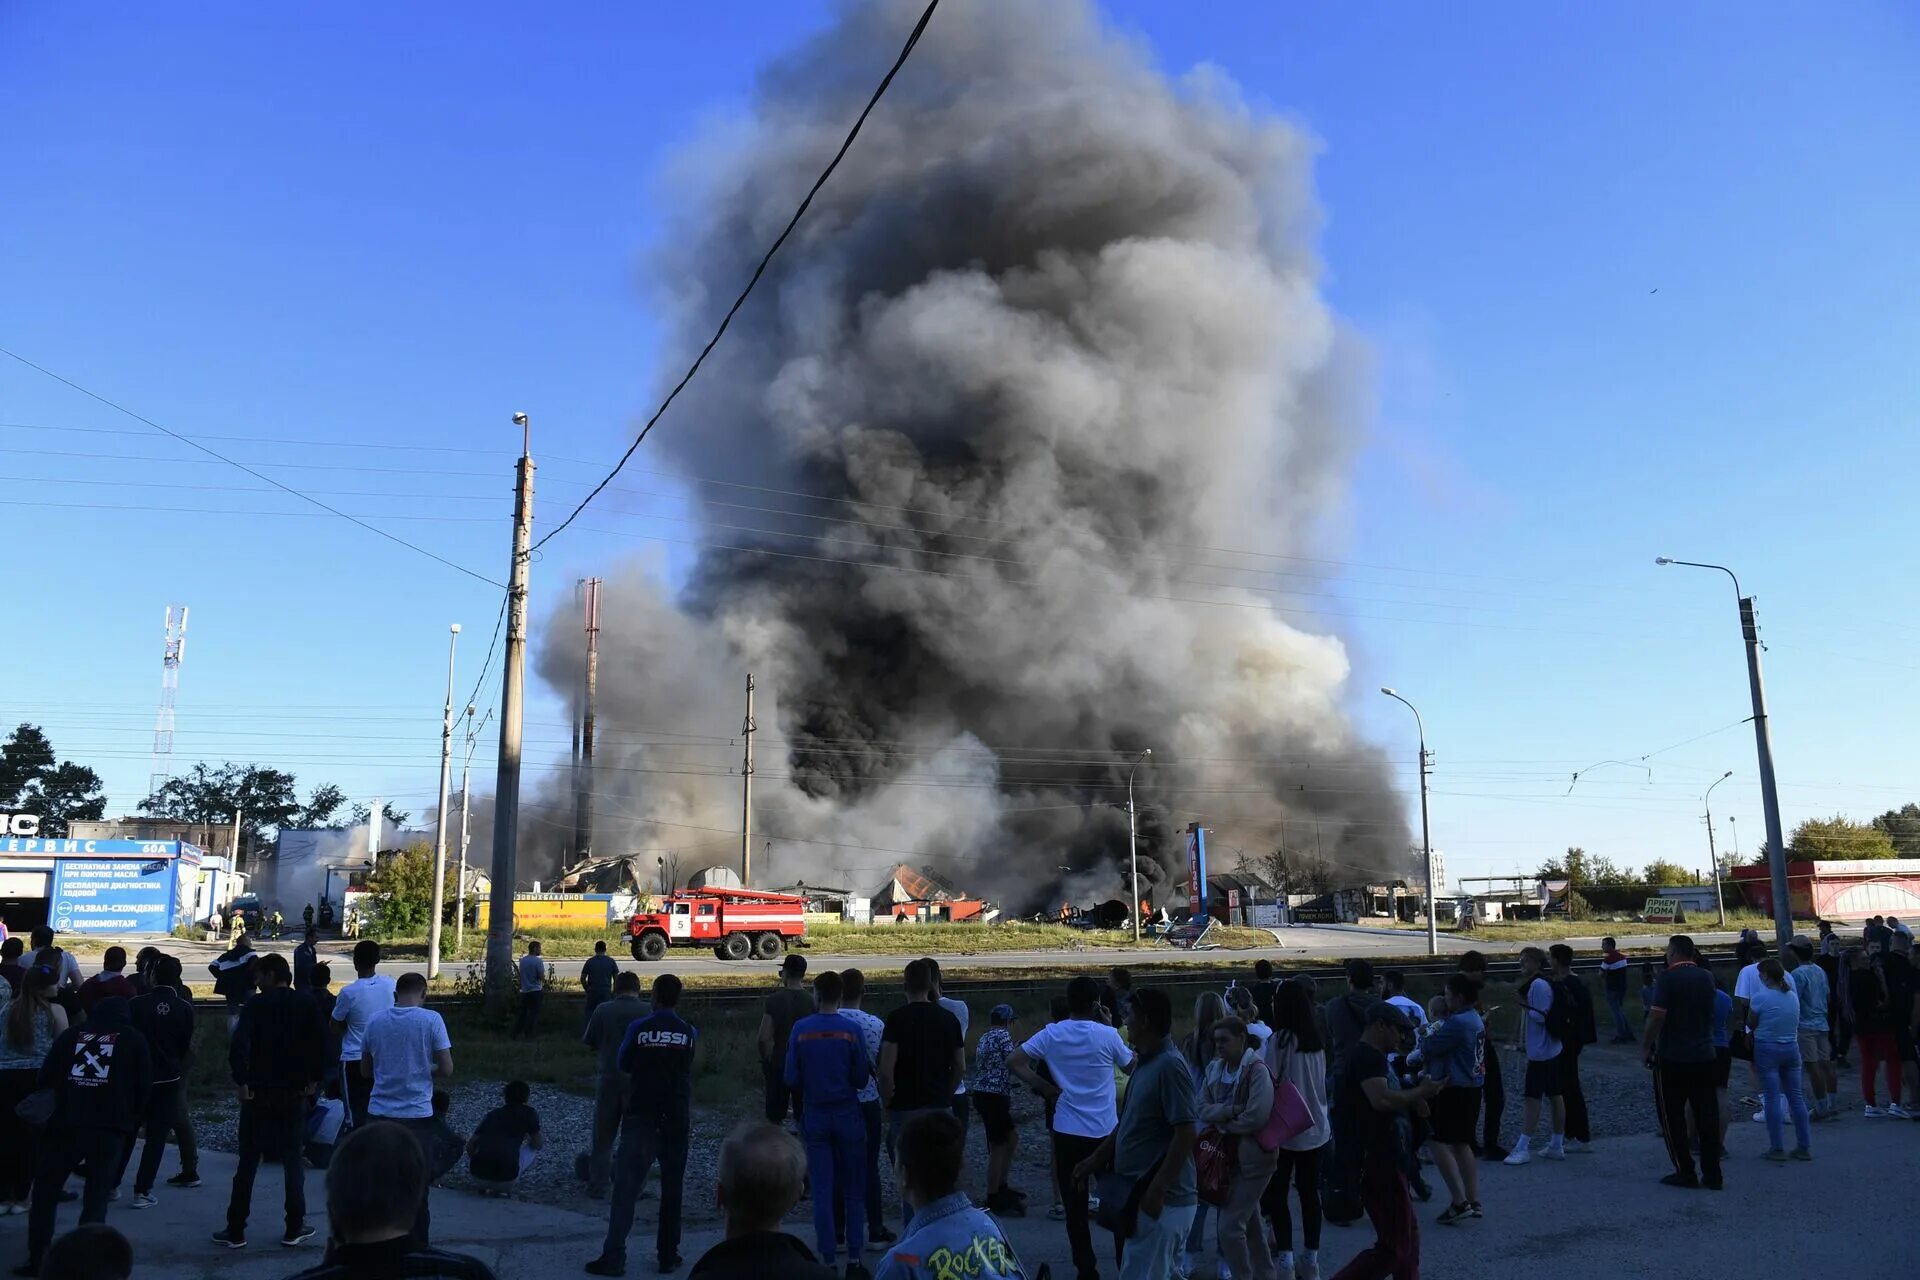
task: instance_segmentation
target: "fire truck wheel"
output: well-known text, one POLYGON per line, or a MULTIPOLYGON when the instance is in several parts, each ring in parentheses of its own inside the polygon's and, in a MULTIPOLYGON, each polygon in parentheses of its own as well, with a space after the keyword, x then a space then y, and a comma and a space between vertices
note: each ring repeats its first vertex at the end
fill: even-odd
POLYGON ((665 938, 657 933, 648 933, 635 941, 632 947, 632 952, 636 960, 659 961, 665 957, 667 946, 665 938))
POLYGON ((736 933, 726 936, 721 945, 723 958, 736 961, 745 959, 751 954, 753 942, 750 936, 743 933, 736 933))
POLYGON ((775 933, 766 933, 758 936, 754 945, 755 955, 762 960, 773 960, 781 955, 783 948, 781 937, 775 933))

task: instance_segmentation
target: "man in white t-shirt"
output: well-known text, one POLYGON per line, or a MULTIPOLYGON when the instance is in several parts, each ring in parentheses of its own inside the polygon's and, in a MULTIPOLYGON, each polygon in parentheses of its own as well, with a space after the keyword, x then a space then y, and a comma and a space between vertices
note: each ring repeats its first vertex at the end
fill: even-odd
POLYGON ((1548 1032, 1548 1017, 1556 998, 1555 986, 1546 975, 1547 956, 1539 947, 1527 947, 1520 954, 1522 1005, 1525 1027, 1527 1066, 1524 1084, 1524 1129, 1504 1163, 1510 1165, 1524 1165, 1531 1160, 1531 1138, 1539 1122, 1542 1097, 1550 1101, 1551 1142, 1542 1154, 1551 1160, 1564 1160, 1565 1108, 1561 1077, 1562 1043, 1548 1032))
POLYGON ((1091 1280, 1099 1271, 1088 1222, 1088 1185, 1074 1180, 1072 1170, 1095 1152, 1117 1124, 1115 1068, 1131 1073, 1135 1059, 1132 1050, 1118 1032, 1099 1017, 1100 984, 1084 975, 1071 980, 1067 992, 1070 1015, 1066 1021, 1048 1024, 1016 1049, 1008 1063, 1011 1072, 1043 1098, 1054 1103, 1053 1141, 1054 1167, 1065 1209, 1068 1236, 1079 1280, 1091 1280), (1033 1064, 1044 1063, 1053 1079, 1042 1078, 1033 1064))
MULTIPOLYGON (((922 959, 931 972, 935 1002, 952 1014, 959 1023, 964 1043, 970 1027, 970 1012, 965 1002, 944 994, 938 962, 931 957, 922 959)), ((970 1112, 966 1077, 963 1073, 956 1082, 953 1101, 953 1110, 963 1129, 963 1138, 970 1119, 970 1112)))
MULTIPOLYGON (((1736 946, 1736 957, 1742 966, 1738 971, 1733 991, 1733 1002, 1728 1024, 1735 1036, 1746 1037, 1745 1053, 1752 1092, 1757 1099, 1764 1091, 1752 1050, 1750 1031, 1747 1027, 1747 1016, 1751 1001, 1765 987, 1759 972, 1760 965, 1767 957, 1766 945, 1756 937, 1744 939, 1736 946)), ((1765 1123, 1765 1112, 1763 1108, 1752 1114, 1754 1122, 1765 1123)))
MULTIPOLYGON (((432 1165, 432 1138, 436 1125, 433 1108, 434 1082, 450 1078, 453 1070, 450 1039, 441 1015, 424 1007, 427 979, 418 972, 403 974, 395 985, 393 1006, 369 1022, 362 1039, 361 1072, 373 1082, 367 1108, 372 1119, 395 1121, 412 1131, 432 1165)), ((430 1220, 425 1193, 416 1216, 414 1247, 426 1247, 430 1220)))
MULTIPOLYGON (((885 1112, 880 1097, 877 1077, 872 1077, 856 1094, 866 1133, 866 1153, 864 1205, 869 1249, 882 1248, 893 1243, 897 1237, 885 1226, 880 1157, 884 1146, 885 1112)), ((872 1062, 879 1062, 885 1026, 884 1020, 861 1007, 864 994, 864 973, 857 968, 841 972, 843 991, 839 1014, 860 1028, 862 1042, 872 1062)), ((857 1257, 858 1247, 849 1241, 849 1257, 857 1257)), ((844 1217, 844 1213, 836 1213, 837 1220, 844 1217)), ((836 1221, 843 1231, 845 1223, 836 1221)))
POLYGON ((354 1124, 365 1124, 368 1118, 367 1101, 373 1082, 358 1069, 365 1030, 372 1019, 392 1008, 394 1001, 394 981, 376 974, 382 953, 379 943, 370 939, 357 943, 353 952, 353 961, 358 978, 337 994, 331 1015, 334 1029, 339 1037, 338 1056, 344 1081, 342 1099, 354 1124))
POLYGON ((1403 971, 1390 969, 1382 972, 1381 976, 1385 1001, 1398 1007, 1406 1014, 1417 1030, 1428 1022, 1427 1012, 1420 1003, 1405 994, 1405 977, 1403 971))

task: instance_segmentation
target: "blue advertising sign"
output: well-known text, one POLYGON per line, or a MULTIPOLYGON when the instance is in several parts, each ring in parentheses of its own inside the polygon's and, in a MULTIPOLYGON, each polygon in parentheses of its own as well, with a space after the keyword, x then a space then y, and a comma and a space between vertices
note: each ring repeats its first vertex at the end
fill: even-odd
POLYGON ((174 867, 171 859, 63 858, 54 864, 51 926, 60 933, 152 932, 165 934, 172 929, 175 885, 174 867))
POLYGON ((1201 824, 1195 823, 1189 825, 1187 837, 1187 855, 1189 875, 1189 895, 1191 916, 1196 922, 1208 915, 1207 861, 1205 845, 1205 830, 1201 824))

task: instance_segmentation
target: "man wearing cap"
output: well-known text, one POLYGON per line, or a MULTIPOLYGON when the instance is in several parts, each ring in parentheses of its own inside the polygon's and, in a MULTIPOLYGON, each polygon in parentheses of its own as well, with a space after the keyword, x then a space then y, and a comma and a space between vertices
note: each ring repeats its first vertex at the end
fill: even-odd
POLYGON ((1829 1030, 1830 989, 1826 976, 1813 960, 1813 941, 1804 935, 1795 935, 1782 955, 1799 1004, 1798 1041, 1806 1078, 1812 1094, 1812 1118, 1817 1121, 1833 1118, 1837 1075, 1830 1057, 1829 1030))
POLYGON ((1444 1088, 1444 1082, 1433 1078, 1411 1088, 1394 1089, 1387 1059, 1413 1031, 1412 1022, 1399 1007, 1383 1002, 1372 1007, 1338 1077, 1332 1112, 1335 1124, 1345 1135, 1341 1152, 1357 1162, 1361 1205, 1376 1231, 1376 1240, 1338 1272, 1333 1280, 1377 1280, 1417 1276, 1419 1268, 1419 1239, 1396 1117, 1401 1112, 1427 1113, 1427 1102, 1444 1088))
POLYGON ((1018 1144, 1018 1130, 1011 1116, 1012 1079, 1009 1064, 1014 1048, 1012 1029, 1017 1017, 1011 1004, 1001 1003, 990 1009, 990 1028, 982 1036, 975 1047, 974 1108, 981 1117, 988 1147, 986 1208, 1006 1216, 1025 1216, 1024 1197, 1006 1184, 1018 1144))

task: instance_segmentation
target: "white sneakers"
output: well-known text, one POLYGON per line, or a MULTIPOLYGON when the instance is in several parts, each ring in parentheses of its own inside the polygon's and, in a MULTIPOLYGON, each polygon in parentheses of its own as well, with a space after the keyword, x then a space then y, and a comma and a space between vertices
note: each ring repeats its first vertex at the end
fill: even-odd
MULTIPOLYGON (((1517 1139, 1509 1154, 1502 1163, 1512 1166, 1530 1164, 1533 1154, 1529 1137, 1524 1135, 1517 1139)), ((1539 1153, 1543 1158, 1553 1160, 1564 1160, 1569 1145, 1575 1150, 1590 1150, 1581 1144, 1566 1144, 1557 1135, 1550 1144, 1539 1153)))
POLYGON ((1863 1107, 1862 1115, 1867 1118, 1876 1118, 1888 1116, 1889 1112, 1871 1104, 1868 1104, 1863 1107))
POLYGON ((1909 1119, 1914 1119, 1915 1113, 1898 1102, 1893 1102, 1887 1107, 1885 1114, 1889 1117, 1909 1119))

